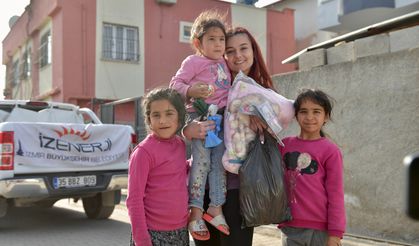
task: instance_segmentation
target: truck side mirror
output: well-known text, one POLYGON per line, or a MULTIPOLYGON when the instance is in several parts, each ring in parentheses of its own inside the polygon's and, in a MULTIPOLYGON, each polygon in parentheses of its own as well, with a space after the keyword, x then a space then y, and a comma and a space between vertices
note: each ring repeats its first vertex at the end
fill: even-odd
POLYGON ((404 163, 406 171, 406 212, 408 216, 415 220, 419 220, 419 153, 409 155, 404 158, 404 163))

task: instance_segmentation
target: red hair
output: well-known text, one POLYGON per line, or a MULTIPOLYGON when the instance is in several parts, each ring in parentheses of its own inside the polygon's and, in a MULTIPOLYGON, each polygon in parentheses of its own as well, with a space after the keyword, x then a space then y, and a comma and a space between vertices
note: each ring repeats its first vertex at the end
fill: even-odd
POLYGON ((263 87, 273 89, 273 83, 268 71, 267 67, 264 61, 260 48, 255 39, 248 30, 242 27, 235 27, 227 31, 226 38, 226 42, 230 38, 236 35, 241 34, 246 34, 250 41, 252 47, 254 59, 248 75, 248 76, 252 78, 263 87))

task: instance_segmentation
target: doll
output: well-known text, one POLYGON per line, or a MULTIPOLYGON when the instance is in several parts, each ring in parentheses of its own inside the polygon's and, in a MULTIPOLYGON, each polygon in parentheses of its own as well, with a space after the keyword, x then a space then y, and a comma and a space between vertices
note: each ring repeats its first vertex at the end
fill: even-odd
POLYGON ((221 130, 221 126, 222 116, 218 114, 217 113, 218 109, 217 105, 211 104, 208 108, 207 120, 211 120, 214 121, 216 126, 215 129, 207 131, 207 135, 205 141, 205 147, 207 148, 214 147, 220 144, 222 141, 218 136, 218 134, 221 130))

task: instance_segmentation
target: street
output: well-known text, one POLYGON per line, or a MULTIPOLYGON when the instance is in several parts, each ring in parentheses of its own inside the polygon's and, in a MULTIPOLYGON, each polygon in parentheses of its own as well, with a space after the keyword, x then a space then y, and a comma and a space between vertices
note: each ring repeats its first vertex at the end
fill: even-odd
POLYGON ((51 208, 41 208, 37 207, 21 208, 10 208, 7 215, 0 219, 0 245, 5 246, 50 246, 54 245, 67 246, 76 246, 80 245, 87 246, 97 246, 102 245, 106 246, 117 245, 129 245, 130 227, 125 206, 118 205, 109 220, 90 220, 85 216, 81 203, 76 204, 71 200, 60 200, 51 208))
MULTIPOLYGON (((102 246, 129 245, 130 227, 127 211, 123 202, 116 207, 111 217, 107 220, 90 220, 85 216, 81 202, 75 203, 71 200, 59 200, 52 208, 29 207, 27 208, 10 208, 6 216, 0 219, 0 246, 51 246, 55 245, 66 246, 102 246)), ((255 229, 253 241, 253 246, 280 245, 280 237, 278 231, 272 226, 262 226, 255 229)), ((346 246, 395 245, 404 245, 402 244, 395 244, 388 242, 368 240, 349 236, 345 236, 342 244, 346 246)), ((190 246, 194 246, 192 240, 190 246)))
MULTIPOLYGON (((51 208, 27 207, 29 208, 10 208, 7 215, 0 219, 0 234, 1 240, 0 245, 15 246, 47 246, 51 245, 70 246, 76 246, 80 245, 87 246, 98 246, 129 245, 129 240, 130 226, 126 208, 124 204, 118 205, 109 220, 90 220, 86 218, 81 202, 75 203, 71 200, 60 200, 51 208)), ((280 242, 278 238, 263 234, 259 235, 255 234, 254 241, 255 246, 278 244, 280 242)), ((193 241, 190 245, 193 246, 193 241)))

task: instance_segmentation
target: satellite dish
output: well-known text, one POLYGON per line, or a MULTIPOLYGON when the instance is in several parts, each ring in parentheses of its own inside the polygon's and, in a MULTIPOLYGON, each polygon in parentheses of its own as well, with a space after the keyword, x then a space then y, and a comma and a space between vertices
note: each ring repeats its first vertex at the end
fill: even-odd
POLYGON ((11 29, 16 22, 20 17, 21 16, 14 15, 16 16, 12 16, 9 20, 8 25, 9 23, 9 28, 11 29))

